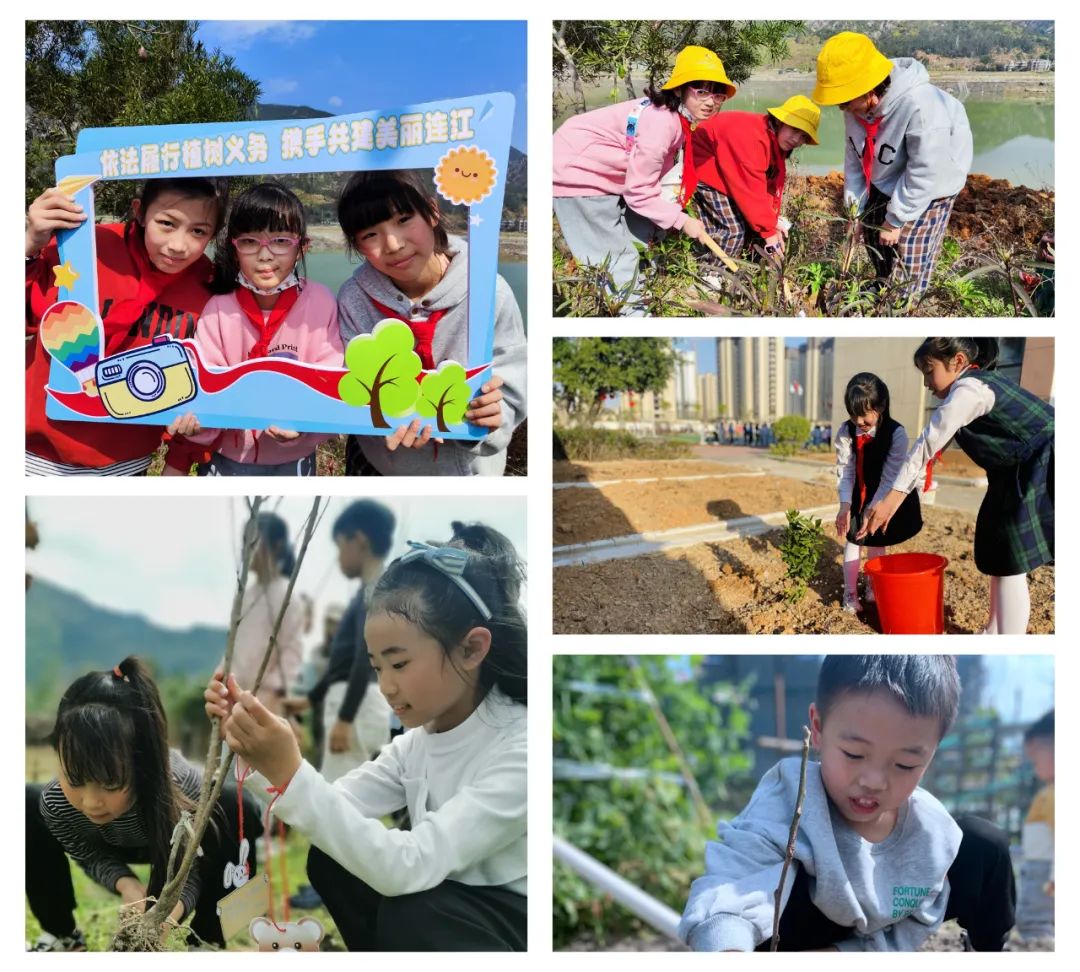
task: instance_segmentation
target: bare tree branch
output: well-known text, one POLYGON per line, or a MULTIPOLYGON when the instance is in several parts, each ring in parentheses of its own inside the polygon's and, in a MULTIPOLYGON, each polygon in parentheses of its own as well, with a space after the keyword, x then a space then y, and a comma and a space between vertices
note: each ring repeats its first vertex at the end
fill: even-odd
POLYGON ((811 733, 809 727, 803 726, 804 735, 801 761, 800 780, 794 812, 791 823, 785 857, 778 886, 774 892, 774 914, 772 938, 769 951, 777 951, 779 943, 779 926, 781 914, 781 902, 784 885, 794 856, 795 846, 805 795, 807 766, 810 747, 811 733))

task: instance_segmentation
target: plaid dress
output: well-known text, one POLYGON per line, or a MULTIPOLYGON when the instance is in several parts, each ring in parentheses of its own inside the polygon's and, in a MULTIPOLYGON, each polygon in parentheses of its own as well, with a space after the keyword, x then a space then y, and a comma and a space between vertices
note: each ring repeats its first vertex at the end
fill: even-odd
POLYGON ((973 370, 966 375, 986 383, 995 394, 995 403, 990 412, 957 431, 956 441, 968 456, 986 470, 989 484, 977 517, 974 553, 978 571, 991 576, 1009 576, 1027 573, 1054 559, 1054 408, 1004 376, 992 371, 973 370))
MULTIPOLYGON (((727 195, 703 183, 698 183, 693 199, 706 230, 724 252, 736 258, 754 235, 746 221, 727 195)), ((700 248, 704 252, 697 252, 697 259, 704 270, 722 267, 721 261, 709 250, 700 248)))
POLYGON ((908 282, 905 289, 909 297, 916 298, 928 288, 956 196, 935 199, 927 210, 912 224, 904 226, 897 246, 882 246, 879 241, 880 231, 874 227, 884 225, 889 197, 871 185, 869 200, 863 216, 864 226, 863 231, 867 251, 879 279, 885 280, 895 272, 908 282))

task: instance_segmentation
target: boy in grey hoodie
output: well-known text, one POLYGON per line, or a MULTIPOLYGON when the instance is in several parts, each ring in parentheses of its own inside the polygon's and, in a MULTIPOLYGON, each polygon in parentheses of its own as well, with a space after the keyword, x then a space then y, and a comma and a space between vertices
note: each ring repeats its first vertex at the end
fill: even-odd
MULTIPOLYGON (((380 321, 389 317, 406 321, 417 337, 416 351, 429 369, 450 358, 464 365, 468 360, 468 246, 465 240, 446 234, 437 204, 411 171, 357 172, 346 185, 338 205, 339 220, 349 246, 366 260, 338 290, 338 317, 344 345, 358 334, 370 333, 380 321)), ((501 276, 496 277, 492 375, 502 381, 501 387, 487 382, 488 391, 473 401, 466 417, 493 429, 482 440, 430 443, 430 425, 420 435, 407 428, 402 437, 350 436, 347 456, 358 448, 365 464, 381 475, 503 475, 507 449, 514 430, 525 417, 526 383, 526 343, 522 318, 511 288, 501 276)))
POLYGON ((860 213, 867 250, 880 280, 890 277, 899 256, 908 296, 919 297, 929 285, 956 195, 964 187, 973 157, 973 141, 965 110, 957 99, 930 83, 926 69, 913 58, 886 59, 865 35, 845 31, 826 40, 817 58, 817 81, 812 99, 822 105, 838 105, 845 115, 845 204, 860 213))
MULTIPOLYGON (((957 713, 960 687, 953 658, 945 655, 828 656, 820 671, 816 702, 810 705, 811 738, 821 757, 807 766, 806 792, 792 867, 781 901, 780 948, 784 950, 913 951, 947 919, 956 918, 978 950, 1000 950, 1013 923, 1015 891, 1006 835, 974 816, 955 821, 934 797, 917 786, 957 713)), ((746 808, 731 821, 718 823, 718 841, 706 845, 706 874, 694 881, 680 927, 681 938, 698 951, 769 949, 775 900, 799 784, 800 759, 787 757, 765 774, 746 808)))

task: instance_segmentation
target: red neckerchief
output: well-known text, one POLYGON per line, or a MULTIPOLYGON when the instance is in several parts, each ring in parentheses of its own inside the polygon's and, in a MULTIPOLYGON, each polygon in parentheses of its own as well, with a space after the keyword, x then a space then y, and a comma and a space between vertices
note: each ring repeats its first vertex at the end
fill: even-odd
POLYGON ((692 148, 692 134, 696 127, 697 123, 692 123, 679 112, 679 117, 684 136, 682 182, 680 196, 680 205, 684 206, 688 203, 696 189, 697 183, 696 168, 692 148))
POLYGON ((148 305, 159 298, 164 291, 181 280, 184 276, 199 272, 199 259, 179 274, 171 274, 158 270, 150 260, 146 247, 143 229, 132 222, 125 230, 124 239, 128 254, 135 267, 138 286, 134 296, 112 303, 103 321, 105 336, 105 355, 112 355, 121 351, 133 325, 142 318, 148 305))
POLYGON ((369 295, 369 299, 375 307, 383 316, 402 321, 408 325, 414 336, 414 350, 421 359, 422 367, 426 370, 435 370, 436 364, 433 359, 432 344, 437 324, 449 309, 434 310, 426 320, 413 320, 406 317, 400 312, 380 303, 369 295))
POLYGON ((860 510, 864 509, 865 503, 866 491, 863 462, 864 458, 864 448, 867 441, 872 437, 868 434, 860 434, 856 431, 855 437, 856 453, 856 478, 860 494, 860 510))
MULTIPOLYGON (((923 488, 922 492, 929 492, 932 482, 932 468, 934 464, 940 461, 943 450, 938 450, 927 465, 923 488)), ((968 368, 974 370, 980 367, 976 364, 970 364, 968 368)))
POLYGON ((286 316, 296 303, 299 295, 299 287, 292 287, 278 294, 276 301, 267 319, 264 315, 264 311, 257 302, 255 294, 243 286, 238 286, 234 292, 240 306, 248 319, 257 330, 259 337, 248 353, 247 359, 267 357, 270 343, 279 329, 286 316))
POLYGON ((856 114, 855 118, 864 129, 866 134, 866 138, 862 155, 862 166, 868 193, 871 185, 871 174, 875 150, 875 138, 882 122, 882 118, 877 118, 868 122, 856 114))

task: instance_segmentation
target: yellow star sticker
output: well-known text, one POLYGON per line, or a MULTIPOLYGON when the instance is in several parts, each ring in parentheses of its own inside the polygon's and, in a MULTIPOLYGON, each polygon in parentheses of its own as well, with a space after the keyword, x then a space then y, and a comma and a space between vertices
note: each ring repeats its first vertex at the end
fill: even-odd
POLYGON ((71 290, 76 280, 81 276, 71 265, 70 261, 52 268, 57 286, 71 290))

